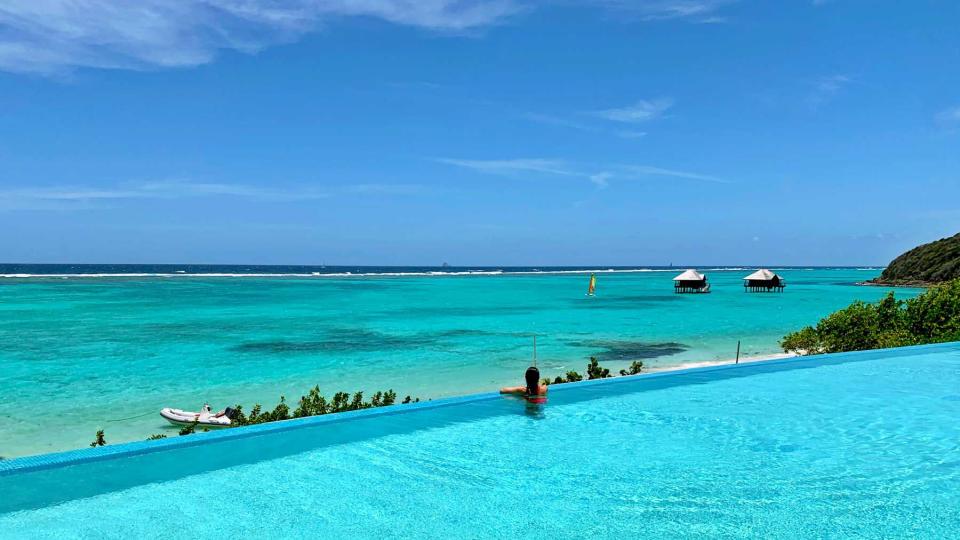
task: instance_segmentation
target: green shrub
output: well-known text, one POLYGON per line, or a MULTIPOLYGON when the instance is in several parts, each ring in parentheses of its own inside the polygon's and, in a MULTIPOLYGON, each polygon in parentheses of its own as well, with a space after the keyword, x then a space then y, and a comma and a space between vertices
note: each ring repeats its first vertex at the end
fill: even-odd
POLYGON ((620 369, 620 376, 627 376, 640 374, 643 368, 643 361, 633 361, 627 370, 620 369))
MULTIPOLYGON (((301 396, 297 407, 291 413, 283 395, 278 404, 271 412, 262 413, 260 404, 255 404, 248 415, 244 415, 242 406, 238 405, 234 407, 236 415, 230 426, 251 425, 294 418, 298 418, 394 405, 398 396, 392 389, 385 391, 377 391, 368 402, 363 400, 363 392, 357 392, 351 395, 345 392, 338 392, 328 401, 320 392, 319 386, 315 386, 305 396, 301 396)), ((413 398, 408 395, 403 399, 402 404, 419 402, 420 398, 413 398)))
POLYGON ((604 368, 600 366, 597 359, 591 356, 587 369, 588 380, 598 379, 611 377, 609 369, 604 368))
POLYGON ((309 391, 308 395, 301 397, 298 408, 293 412, 293 417, 297 418, 316 415, 326 414, 328 405, 325 398, 320 394, 319 387, 316 386, 309 391))
POLYGON ((541 381, 544 384, 560 384, 572 382, 578 382, 583 380, 583 376, 577 372, 572 370, 567 372, 564 376, 556 376, 551 383, 548 378, 541 381))
POLYGON ((815 328, 808 326, 798 331, 788 334, 781 341, 781 346, 785 352, 793 352, 803 354, 817 354, 823 352, 819 336, 815 328))
POLYGON ((960 278, 932 288, 923 294, 906 302, 905 317, 905 328, 911 335, 926 338, 924 342, 936 342, 951 341, 960 339, 960 278))
POLYGON ((267 414, 268 419, 264 421, 276 421, 285 420, 290 418, 289 413, 289 408, 286 404, 285 400, 285 396, 281 396, 280 401, 274 409, 273 411, 267 414))
POLYGON ((104 432, 105 431, 101 429, 96 432, 95 439, 94 441, 90 443, 90 447, 104 446, 107 444, 105 440, 104 432))
POLYGON ((873 305, 859 301, 824 318, 814 327, 807 327, 787 335, 780 341, 784 351, 805 354, 814 354, 861 350, 960 340, 960 278, 929 289, 919 296, 905 301, 897 300, 892 292, 873 305))
MULTIPOLYGON (((609 369, 601 367, 596 358, 591 357, 587 367, 587 376, 588 380, 592 379, 607 378, 611 377, 609 369)), ((561 384, 573 382, 578 382, 583 380, 583 376, 577 372, 572 370, 567 372, 564 376, 556 376, 551 383, 547 377, 540 382, 545 385, 554 384, 561 384)), ((634 362, 630 368, 637 369, 636 373, 630 374, 637 374, 642 366, 642 362, 634 362)), ((624 374, 623 369, 620 374, 624 374)))
POLYGON ((880 329, 875 306, 858 301, 849 306, 826 317, 817 326, 823 348, 828 352, 860 350, 876 348, 880 329))

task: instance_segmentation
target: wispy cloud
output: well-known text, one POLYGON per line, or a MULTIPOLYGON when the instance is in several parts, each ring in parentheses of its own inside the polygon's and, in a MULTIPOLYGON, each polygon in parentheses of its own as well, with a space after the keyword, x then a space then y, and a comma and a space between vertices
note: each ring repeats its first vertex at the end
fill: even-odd
POLYGON ((725 22, 726 18, 716 15, 717 12, 727 5, 735 2, 737 0, 646 0, 642 1, 630 0, 600 0, 601 4, 618 10, 624 13, 631 14, 640 19, 649 21, 660 20, 683 19, 693 22, 714 23, 725 22))
POLYGON ((942 110, 935 115, 935 121, 940 125, 946 127, 960 127, 960 105, 942 110))
POLYGON ((275 202, 315 200, 328 197, 329 193, 313 188, 277 189, 241 184, 213 183, 199 183, 176 180, 128 183, 105 187, 75 186, 68 185, 44 187, 14 188, 0 190, 0 209, 65 209, 90 207, 110 201, 141 199, 175 199, 209 197, 233 197, 275 202))
POLYGON ((526 113, 524 118, 537 123, 546 125, 572 129, 590 133, 609 133, 625 139, 637 139, 645 137, 648 133, 646 131, 632 130, 612 130, 597 125, 581 122, 567 118, 536 113, 526 113))
POLYGON ((194 0, 34 0, 3 3, 0 7, 0 70, 52 74, 79 67, 142 69, 193 66, 211 62, 223 48, 253 53, 270 45, 292 41, 338 17, 370 17, 396 24, 447 33, 460 33, 498 23, 524 9, 516 0, 194 0))
POLYGON ((191 182, 174 180, 170 181, 146 182, 135 184, 134 198, 175 198, 217 196, 223 196, 248 198, 272 201, 289 201, 323 199, 329 196, 328 192, 313 188, 298 188, 278 189, 241 184, 191 182))
POLYGON ((730 181, 714 176, 683 171, 642 165, 623 165, 620 170, 627 176, 641 177, 648 176, 660 176, 680 178, 718 183, 730 183, 730 181))
POLYGON ((660 98, 653 100, 640 100, 630 106, 594 111, 591 114, 598 117, 613 121, 627 123, 643 123, 657 118, 663 115, 667 110, 673 106, 673 100, 669 98, 660 98))
POLYGON ((612 173, 604 171, 596 174, 589 175, 589 180, 599 187, 601 188, 605 188, 609 186, 609 180, 615 176, 612 173))
POLYGON ((812 90, 807 97, 807 104, 814 111, 833 99, 838 93, 852 81, 851 76, 840 74, 821 77, 814 81, 812 90))
POLYGON ((347 186, 341 189, 346 193, 368 195, 413 195, 425 192, 427 187, 419 184, 394 184, 372 183, 370 184, 356 184, 347 186))
POLYGON ((583 175, 571 169, 565 161, 554 159, 528 158, 497 160, 474 160, 447 158, 438 158, 434 161, 446 164, 466 168, 485 173, 496 174, 538 173, 543 174, 566 176, 578 176, 583 175))
MULTIPOLYGON (((77 68, 144 69, 198 66, 213 61, 221 50, 255 53, 272 45, 292 42, 344 17, 363 17, 444 34, 474 33, 483 28, 502 23, 519 14, 537 9, 538 4, 527 0, 25 0, 0 3, 0 70, 23 73, 58 74, 77 68)), ((678 20, 701 23, 726 22, 720 8, 736 0, 563 0, 569 3, 616 11, 619 19, 645 21, 678 20)))
POLYGON ((621 165, 605 166, 593 164, 576 164, 565 160, 553 159, 531 158, 500 160, 471 160, 440 158, 437 162, 469 169, 482 173, 515 176, 525 173, 534 173, 538 175, 570 177, 584 179, 601 188, 609 187, 611 180, 635 180, 650 177, 668 177, 714 183, 730 183, 730 181, 715 176, 679 170, 643 165, 621 165))
POLYGON ((598 127, 569 119, 551 115, 536 113, 527 113, 523 115, 527 119, 541 124, 564 127, 583 131, 596 132, 601 130, 598 127))

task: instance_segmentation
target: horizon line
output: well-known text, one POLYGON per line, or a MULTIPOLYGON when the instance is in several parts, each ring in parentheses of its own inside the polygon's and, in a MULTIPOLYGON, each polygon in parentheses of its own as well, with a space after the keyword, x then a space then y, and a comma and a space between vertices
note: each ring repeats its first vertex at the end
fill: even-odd
POLYGON ((654 268, 658 269, 708 267, 722 268, 743 267, 796 268, 885 268, 888 264, 770 264, 736 263, 716 264, 712 263, 690 264, 637 264, 633 265, 615 264, 448 264, 352 264, 302 263, 216 263, 154 262, 145 263, 109 262, 0 262, 0 266, 127 266, 238 266, 277 267, 380 268, 481 268, 486 269, 509 268, 574 268, 597 269, 605 268, 636 269, 654 268))

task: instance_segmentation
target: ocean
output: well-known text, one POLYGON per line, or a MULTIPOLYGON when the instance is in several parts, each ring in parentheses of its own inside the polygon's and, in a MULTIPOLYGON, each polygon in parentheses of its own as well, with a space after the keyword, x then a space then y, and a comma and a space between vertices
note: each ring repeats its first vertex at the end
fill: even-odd
MULTIPOLYGON (((291 404, 316 384, 328 396, 339 390, 372 392, 387 389, 425 399, 494 389, 505 384, 519 384, 532 356, 532 336, 536 333, 539 369, 548 377, 574 369, 582 372, 591 355, 615 372, 637 359, 652 367, 733 358, 740 340, 742 356, 776 354, 780 337, 856 300, 876 301, 890 289, 855 285, 880 273, 878 268, 776 268, 788 283, 784 293, 744 293, 741 282, 752 268, 700 267, 709 276, 711 294, 674 295, 671 278, 683 268, 518 268, 151 265, 0 265, 0 456, 9 457, 85 447, 102 428, 109 443, 143 439, 154 433, 176 434, 157 414, 164 405, 195 410, 208 401, 215 409, 234 404, 273 406, 283 394, 291 404), (598 275, 597 296, 585 296, 591 270, 598 275)), ((897 289, 901 298, 917 295, 918 289, 897 289)))

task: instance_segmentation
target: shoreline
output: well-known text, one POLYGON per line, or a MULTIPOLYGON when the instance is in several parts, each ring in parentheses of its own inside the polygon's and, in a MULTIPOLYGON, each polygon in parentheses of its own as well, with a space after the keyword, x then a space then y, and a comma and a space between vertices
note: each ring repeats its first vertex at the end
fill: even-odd
MULTIPOLYGON (((800 355, 793 353, 772 353, 768 354, 741 357, 738 362, 734 359, 727 359, 685 362, 673 365, 645 367, 641 373, 634 375, 614 375, 610 378, 634 377, 681 370, 726 365, 755 363, 795 357, 800 355)), ((147 432, 161 433, 169 437, 176 438, 176 428, 164 424, 139 433, 139 429, 144 426, 137 426, 138 432, 135 436, 131 436, 129 432, 117 436, 115 431, 107 431, 107 435, 111 441, 108 445, 134 443, 145 440, 147 432)), ((19 448, 15 451, 0 455, 0 460, 14 459, 82 449, 88 445, 83 444, 78 446, 58 446, 19 448)), ((461 398, 485 391, 493 391, 489 389, 480 389, 470 392, 428 397, 419 401, 428 402, 434 399, 452 399, 461 398)), ((121 426, 114 426, 115 429, 121 426)), ((109 426, 105 429, 110 430, 109 426)))
POLYGON ((774 353, 770 354, 760 355, 739 358, 739 362, 735 359, 726 359, 716 360, 687 362, 675 365, 663 366, 653 366, 649 368, 645 368, 641 374, 675 371, 685 369, 744 363, 751 363, 782 359, 795 357, 800 355, 794 353, 774 353))
POLYGON ((914 281, 898 282, 889 282, 867 281, 855 283, 860 286, 877 287, 912 288, 919 288, 924 289, 936 286, 939 283, 931 282, 914 281))

